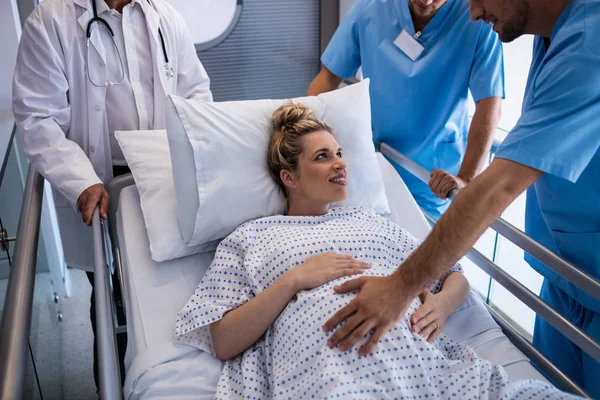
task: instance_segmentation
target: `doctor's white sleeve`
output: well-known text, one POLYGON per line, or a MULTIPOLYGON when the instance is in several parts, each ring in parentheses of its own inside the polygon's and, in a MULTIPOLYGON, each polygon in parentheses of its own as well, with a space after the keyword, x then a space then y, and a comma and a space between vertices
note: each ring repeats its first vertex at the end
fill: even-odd
POLYGON ((213 101, 212 93, 210 90, 210 80, 201 62, 198 57, 192 37, 181 15, 175 12, 177 34, 177 40, 179 63, 177 74, 177 90, 176 94, 187 99, 194 98, 205 101, 213 101))
POLYGON ((90 160, 79 145, 66 137, 71 122, 71 109, 68 96, 69 88, 66 73, 65 62, 58 33, 46 27, 51 27, 53 21, 44 21, 38 8, 28 19, 24 25, 17 57, 13 81, 13 110, 19 136, 25 153, 36 170, 40 173, 75 206, 80 194, 91 185, 102 183, 95 172, 90 160))

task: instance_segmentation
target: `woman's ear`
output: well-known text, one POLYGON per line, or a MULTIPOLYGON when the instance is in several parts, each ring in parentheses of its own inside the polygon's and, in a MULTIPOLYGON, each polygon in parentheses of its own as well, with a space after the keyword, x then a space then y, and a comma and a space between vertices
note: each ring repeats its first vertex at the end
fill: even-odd
POLYGON ((281 170, 280 173, 280 178, 285 187, 289 189, 294 189, 296 186, 296 177, 294 173, 290 171, 286 170, 281 170))

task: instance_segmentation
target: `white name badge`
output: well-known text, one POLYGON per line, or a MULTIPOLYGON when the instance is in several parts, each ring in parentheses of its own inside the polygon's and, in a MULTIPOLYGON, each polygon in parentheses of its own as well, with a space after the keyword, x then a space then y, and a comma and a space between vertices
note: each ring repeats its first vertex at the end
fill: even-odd
POLYGON ((411 60, 415 61, 424 50, 424 47, 411 35, 407 31, 403 29, 399 36, 398 36, 394 42, 394 44, 408 56, 411 60))

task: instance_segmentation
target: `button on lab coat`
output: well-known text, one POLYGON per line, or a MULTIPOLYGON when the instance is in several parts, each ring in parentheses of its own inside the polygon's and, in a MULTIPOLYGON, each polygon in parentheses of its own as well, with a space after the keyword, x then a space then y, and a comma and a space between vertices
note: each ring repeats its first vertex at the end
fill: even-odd
MULTIPOLYGON (((32 164, 54 187, 57 212, 67 265, 93 271, 93 253, 91 228, 85 226, 76 210, 76 202, 82 192, 91 185, 108 182, 112 177, 112 162, 105 110, 105 88, 94 87, 89 81, 86 71, 86 25, 93 15, 90 0, 55 0, 44 2, 36 8, 24 25, 13 82, 13 109, 22 146, 32 164)), ((209 79, 197 56, 193 42, 182 17, 164 0, 152 0, 152 5, 145 14, 151 45, 154 86, 154 129, 164 129, 166 125, 166 96, 174 93, 187 98, 194 97, 210 101, 209 79), (176 75, 167 80, 164 67, 164 58, 158 32, 159 25, 163 33, 171 67, 176 75)), ((90 53, 94 51, 98 65, 90 65, 90 69, 102 72, 106 62, 105 51, 98 29, 94 29, 90 41, 90 53)))

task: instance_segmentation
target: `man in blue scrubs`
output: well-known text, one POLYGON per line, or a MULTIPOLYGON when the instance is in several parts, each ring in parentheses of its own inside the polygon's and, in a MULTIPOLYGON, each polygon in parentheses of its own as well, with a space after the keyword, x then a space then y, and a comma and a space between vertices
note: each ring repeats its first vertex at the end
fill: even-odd
MULTIPOLYGON (((471 18, 492 23, 501 40, 508 42, 525 33, 536 35, 532 61, 521 117, 498 151, 492 164, 462 191, 425 241, 390 278, 364 277, 346 283, 337 289, 340 293, 359 289, 360 294, 325 325, 326 330, 333 329, 339 322, 348 319, 331 340, 332 346, 342 342, 344 349, 350 348, 367 332, 374 331, 373 338, 360 350, 369 352, 426 284, 446 271, 470 249, 478 238, 512 201, 527 188, 526 230, 528 234, 594 278, 600 278, 600 0, 471 0, 471 18)), ((540 296, 566 318, 600 343, 600 302, 568 282, 540 263, 529 258, 531 265, 546 277, 540 296)), ((534 341, 544 354, 594 398, 600 398, 600 365, 539 317, 536 322, 534 341)))
POLYGON ((429 187, 400 167, 396 167, 420 206, 435 216, 439 216, 448 206, 446 196, 452 188, 461 188, 478 174, 487 159, 500 114, 501 100, 504 95, 503 56, 501 43, 490 27, 481 22, 470 22, 468 0, 357 0, 338 28, 321 59, 324 67, 309 88, 308 95, 315 95, 337 88, 343 78, 353 77, 361 66, 364 77, 371 79, 370 90, 374 141, 386 143, 433 172, 429 187), (476 110, 469 130, 468 101, 469 88, 476 103, 476 110))

